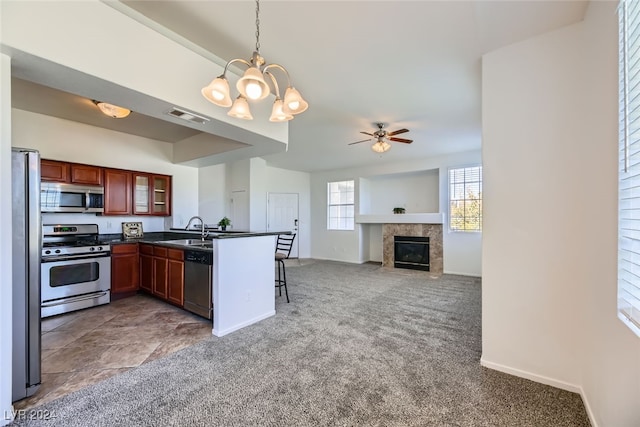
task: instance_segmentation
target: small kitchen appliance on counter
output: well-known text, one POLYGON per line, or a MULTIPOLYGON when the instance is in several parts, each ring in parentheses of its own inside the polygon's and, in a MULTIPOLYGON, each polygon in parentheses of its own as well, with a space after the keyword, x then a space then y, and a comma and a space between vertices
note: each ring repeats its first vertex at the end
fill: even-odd
POLYGON ((122 222, 122 231, 124 239, 143 238, 143 229, 142 222, 122 222))
POLYGON ((98 225, 94 224, 46 224, 42 226, 43 238, 41 264, 41 317, 46 317, 108 303, 110 302, 111 261, 109 244, 99 240, 98 225))

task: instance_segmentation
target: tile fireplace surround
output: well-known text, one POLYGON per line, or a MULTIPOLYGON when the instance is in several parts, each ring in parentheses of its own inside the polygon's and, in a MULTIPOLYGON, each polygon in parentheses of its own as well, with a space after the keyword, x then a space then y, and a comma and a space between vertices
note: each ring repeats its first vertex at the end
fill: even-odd
POLYGON ((394 236, 420 236, 429 238, 429 251, 430 275, 435 276, 440 276, 443 272, 443 228, 442 224, 422 224, 400 223, 385 223, 382 228, 383 242, 383 267, 394 268, 394 236))

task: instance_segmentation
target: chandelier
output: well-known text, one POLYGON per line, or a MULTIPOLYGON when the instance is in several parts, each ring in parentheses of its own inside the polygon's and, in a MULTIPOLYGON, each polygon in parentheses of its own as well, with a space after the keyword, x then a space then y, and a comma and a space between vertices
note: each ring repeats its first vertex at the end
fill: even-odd
POLYGON ((257 101, 266 98, 271 92, 271 88, 267 82, 271 82, 274 90, 275 98, 269 120, 273 122, 281 122, 293 119, 294 115, 304 112, 308 108, 308 104, 291 84, 289 73, 284 67, 278 64, 271 64, 265 65, 266 61, 260 54, 259 29, 259 0, 256 0, 256 43, 255 50, 250 60, 238 59, 231 59, 226 65, 222 74, 201 90, 202 95, 209 101, 216 105, 223 107, 231 107, 227 114, 233 117, 249 120, 253 120, 248 101, 257 101), (237 82, 236 87, 240 94, 232 103, 229 85, 226 75, 227 70, 232 63, 241 63, 248 67, 244 74, 237 82), (274 74, 275 69, 281 71, 286 78, 287 86, 283 99, 281 99, 278 83, 274 74))

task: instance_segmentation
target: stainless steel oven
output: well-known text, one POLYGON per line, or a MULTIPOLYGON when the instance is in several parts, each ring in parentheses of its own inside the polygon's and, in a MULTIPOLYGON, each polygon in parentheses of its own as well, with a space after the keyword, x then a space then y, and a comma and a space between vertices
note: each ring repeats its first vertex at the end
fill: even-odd
POLYGON ((41 263, 41 317, 46 317, 103 304, 110 303, 110 272, 111 268, 110 249, 109 244, 104 244, 98 240, 98 230, 95 224, 86 225, 43 225, 43 245, 41 263))

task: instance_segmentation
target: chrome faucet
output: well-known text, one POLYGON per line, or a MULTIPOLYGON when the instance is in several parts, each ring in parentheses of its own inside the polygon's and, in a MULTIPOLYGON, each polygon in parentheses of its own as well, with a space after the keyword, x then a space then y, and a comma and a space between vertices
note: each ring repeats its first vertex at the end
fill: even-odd
POLYGON ((209 235, 209 230, 205 231, 205 226, 204 222, 201 217, 197 216, 193 216, 193 217, 189 219, 187 226, 186 225, 185 230, 188 230, 193 220, 199 220, 201 225, 201 239, 204 243, 205 238, 209 235))

